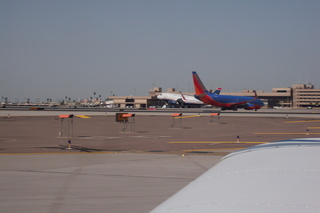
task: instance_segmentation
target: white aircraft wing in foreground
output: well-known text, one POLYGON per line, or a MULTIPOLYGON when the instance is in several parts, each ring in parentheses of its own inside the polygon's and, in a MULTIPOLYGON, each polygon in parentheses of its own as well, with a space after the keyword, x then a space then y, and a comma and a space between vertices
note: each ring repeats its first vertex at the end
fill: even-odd
POLYGON ((247 213, 303 213, 320 212, 320 138, 304 138, 270 143, 259 145, 232 153, 223 158, 219 163, 152 211, 152 213, 162 212, 171 213, 192 213, 197 212, 205 213, 209 212, 226 213, 236 212, 247 213))

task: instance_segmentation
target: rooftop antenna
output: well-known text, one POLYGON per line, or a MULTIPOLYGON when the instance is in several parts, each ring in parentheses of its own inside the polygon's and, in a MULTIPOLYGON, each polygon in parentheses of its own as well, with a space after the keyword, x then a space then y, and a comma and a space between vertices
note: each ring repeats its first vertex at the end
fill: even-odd
POLYGON ((310 84, 308 80, 308 77, 306 75, 306 83, 307 85, 310 84))
POLYGON ((156 78, 154 78, 152 84, 152 88, 153 90, 156 86, 156 78))

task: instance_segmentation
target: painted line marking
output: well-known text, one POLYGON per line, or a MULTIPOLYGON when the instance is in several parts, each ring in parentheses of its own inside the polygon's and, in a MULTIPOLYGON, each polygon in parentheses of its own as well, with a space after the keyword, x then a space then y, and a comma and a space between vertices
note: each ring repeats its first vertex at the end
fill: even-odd
POLYGON ((320 129, 320 127, 306 127, 309 129, 320 129))
POLYGON ((220 151, 227 150, 225 151, 230 150, 239 150, 244 148, 223 148, 221 149, 201 149, 187 150, 183 150, 181 151, 188 152, 200 152, 215 151, 220 151))
POLYGON ((320 122, 320 120, 307 120, 303 121, 287 121, 283 123, 297 123, 310 122, 320 122))
POLYGON ((91 118, 91 117, 84 115, 74 115, 80 118, 91 118))
POLYGON ((199 117, 203 117, 200 115, 191 115, 189 116, 182 116, 174 117, 174 119, 182 118, 186 118, 199 117))
MULTIPOLYGON (((45 155, 58 154, 56 155, 61 154, 63 155, 68 154, 107 154, 112 153, 110 154, 116 153, 120 153, 116 151, 109 151, 93 152, 71 152, 65 151, 67 152, 46 152, 40 153, 42 152, 26 153, 0 153, 0 155, 45 155)), ((75 151, 77 151, 76 149, 75 151)))
MULTIPOLYGON (((265 135, 269 134, 272 135, 270 134, 281 135, 279 134, 288 135, 306 135, 306 133, 253 133, 256 134, 265 134, 265 135)), ((309 135, 320 134, 320 133, 309 133, 309 135)))
POLYGON ((243 143, 244 144, 258 144, 269 143, 267 142, 243 142, 239 141, 241 142, 233 141, 181 141, 177 142, 168 142, 166 143, 181 144, 232 144, 234 143, 239 144, 243 143))

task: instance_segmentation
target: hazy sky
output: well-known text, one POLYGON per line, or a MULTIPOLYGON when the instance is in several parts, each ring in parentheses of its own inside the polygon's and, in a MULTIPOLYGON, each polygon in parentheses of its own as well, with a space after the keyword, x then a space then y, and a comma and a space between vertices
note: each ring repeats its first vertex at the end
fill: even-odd
POLYGON ((295 83, 308 81, 319 88, 320 80, 320 0, 155 0, 0 0, 0 97, 8 97, 10 101, 40 98, 42 100, 49 98, 55 100, 67 96, 74 99, 91 97, 95 92, 105 98, 110 95, 148 95, 148 91, 154 87, 171 88, 186 92, 193 92, 193 85, 191 74, 192 70, 196 70, 209 90, 220 86, 224 92, 237 92, 243 89, 254 89, 269 92, 274 87, 288 87, 295 83))

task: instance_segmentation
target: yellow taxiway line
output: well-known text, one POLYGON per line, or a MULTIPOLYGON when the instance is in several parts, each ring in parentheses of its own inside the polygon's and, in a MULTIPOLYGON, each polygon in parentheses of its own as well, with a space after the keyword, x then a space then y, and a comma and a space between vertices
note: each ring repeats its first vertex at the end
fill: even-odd
POLYGON ((203 117, 200 115, 191 115, 189 116, 180 116, 174 117, 175 119, 182 118, 188 118, 199 117, 203 117))
POLYGON ((74 115, 80 118, 91 118, 91 117, 84 115, 74 115))
POLYGON ((230 150, 239 150, 244 148, 223 148, 221 149, 201 149, 187 150, 183 150, 181 151, 188 152, 200 152, 215 151, 222 151, 227 150, 225 151, 230 150))
POLYGON ((302 121, 287 121, 283 123, 296 123, 309 122, 320 122, 320 120, 306 120, 302 121))

